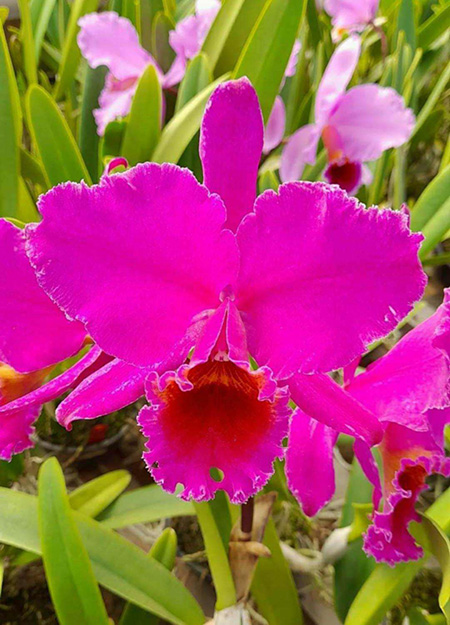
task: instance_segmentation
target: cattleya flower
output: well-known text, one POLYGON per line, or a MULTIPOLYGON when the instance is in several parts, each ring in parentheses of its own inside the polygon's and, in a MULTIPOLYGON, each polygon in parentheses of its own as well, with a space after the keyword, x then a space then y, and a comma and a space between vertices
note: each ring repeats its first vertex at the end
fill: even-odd
POLYGON ((283 182, 300 179, 305 163, 314 164, 318 144, 321 137, 327 152, 329 164, 323 175, 328 182, 338 184, 349 193, 355 193, 361 185, 370 182, 371 177, 370 172, 364 163, 379 158, 386 149, 399 146, 406 142, 411 134, 415 120, 411 109, 406 108, 402 97, 394 89, 381 87, 375 84, 358 85, 346 92, 345 90, 355 70, 360 54, 361 40, 356 36, 351 36, 338 47, 332 56, 323 76, 317 92, 315 106, 315 123, 304 126, 292 135, 282 153, 280 171, 283 182))
POLYGON ((0 316, 0 457, 7 459, 31 446, 30 437, 33 431, 32 424, 39 415, 42 404, 55 398, 76 384, 80 376, 97 361, 101 351, 94 347, 69 371, 62 374, 43 386, 43 382, 56 364, 77 353, 86 341, 86 332, 81 322, 68 320, 62 311, 48 297, 38 285, 35 274, 25 253, 25 233, 7 220, 0 220, 0 266, 2 277, 0 288, 1 307, 0 316))
POLYGON ((377 13, 379 4, 379 0, 324 0, 324 9, 332 17, 332 23, 336 30, 341 33, 347 31, 362 31, 367 26, 373 22, 377 13))
MULTIPOLYGON (((344 370, 346 391, 378 417, 383 427, 384 435, 378 447, 382 462, 382 479, 369 447, 362 440, 355 440, 355 454, 368 478, 374 485, 374 518, 365 536, 364 547, 369 555, 391 564, 421 557, 422 551, 408 531, 409 521, 420 519, 414 508, 419 495, 426 487, 425 478, 432 473, 450 474, 450 459, 446 458, 443 445, 443 428, 450 420, 450 291, 447 290, 444 302, 435 314, 407 334, 389 353, 372 364, 361 375, 354 375, 359 358, 344 370), (377 511, 382 497, 384 502, 383 511, 377 511)), ((334 474, 332 450, 338 434, 334 429, 314 422, 304 414, 300 421, 297 417, 298 437, 288 450, 286 468, 288 477, 302 475, 301 488, 297 495, 306 513, 312 516, 330 499, 334 491, 334 474), (308 434, 312 440, 307 442, 308 434)))
MULTIPOLYGON (((289 426, 289 394, 302 412, 314 420, 363 439, 369 446, 379 442, 382 433, 378 420, 363 405, 339 387, 326 373, 352 361, 370 342, 392 330, 423 292, 425 277, 417 257, 421 235, 411 233, 404 213, 365 207, 338 188, 321 183, 292 183, 281 186, 278 193, 267 191, 255 199, 258 169, 263 143, 263 121, 256 94, 247 79, 221 84, 212 94, 202 121, 200 147, 204 181, 202 186, 189 171, 170 164, 143 163, 126 172, 103 177, 98 185, 67 183, 55 187, 38 200, 43 222, 27 226, 28 254, 41 286, 69 317, 84 324, 89 337, 114 360, 82 382, 60 405, 56 417, 67 426, 76 418, 92 418, 135 400, 144 387, 150 405, 141 410, 138 420, 148 441, 145 457, 155 480, 171 493, 182 482, 182 497, 205 501, 221 488, 237 503, 245 501, 269 480, 275 456, 283 456, 283 441, 290 427, 291 443, 295 444, 303 421, 294 415, 289 426), (219 481, 210 474, 213 467, 221 472, 219 481), (249 367, 249 354, 258 365, 249 367)), ((291 486, 298 489, 297 476, 291 475, 291 486)))
POLYGON ((93 111, 99 134, 103 135, 108 124, 116 118, 125 116, 130 112, 132 100, 140 77, 150 64, 155 67, 163 88, 171 87, 181 81, 185 72, 187 60, 192 59, 200 50, 207 33, 221 5, 219 0, 196 0, 196 14, 181 20, 169 36, 170 44, 177 54, 174 64, 165 75, 151 54, 140 45, 138 33, 130 21, 114 12, 91 13, 84 16, 78 21, 80 28, 78 39, 79 48, 91 67, 95 68, 104 65, 110 70, 106 77, 105 86, 99 98, 100 108, 93 111))

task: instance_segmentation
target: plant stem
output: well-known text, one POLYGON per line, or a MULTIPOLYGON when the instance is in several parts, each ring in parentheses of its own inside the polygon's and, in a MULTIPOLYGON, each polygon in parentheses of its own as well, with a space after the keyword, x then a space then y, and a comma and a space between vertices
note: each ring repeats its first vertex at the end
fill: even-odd
POLYGON ((241 528, 242 532, 246 534, 251 535, 253 527, 254 500, 252 496, 246 503, 241 505, 241 528))

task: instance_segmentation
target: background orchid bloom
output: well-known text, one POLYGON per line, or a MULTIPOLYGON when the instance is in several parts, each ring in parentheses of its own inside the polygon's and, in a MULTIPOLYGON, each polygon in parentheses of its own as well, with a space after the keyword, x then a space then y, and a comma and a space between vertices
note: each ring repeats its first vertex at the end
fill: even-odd
MULTIPOLYGON (((27 227, 30 258, 42 287, 71 318, 82 321, 99 347, 125 365, 146 375, 146 392, 150 405, 142 410, 138 419, 148 440, 147 462, 155 480, 172 493, 178 482, 183 482, 182 498, 210 499, 219 488, 226 491, 233 502, 242 502, 261 488, 271 476, 273 458, 283 455, 282 441, 289 428, 288 387, 295 402, 309 417, 365 440, 370 446, 380 440, 381 430, 376 418, 325 373, 351 361, 370 341, 389 332, 423 293, 424 275, 416 255, 422 236, 410 233, 405 215, 387 210, 367 209, 338 189, 322 183, 296 183, 282 186, 278 194, 268 190, 255 200, 258 167, 263 145, 263 123, 256 93, 246 78, 220 85, 211 96, 202 123, 200 145, 204 186, 187 170, 172 165, 142 164, 122 174, 103 177, 98 185, 67 183, 55 188, 40 198, 41 223, 27 227), (255 372, 248 367, 249 353, 260 366, 255 372), (223 471, 220 483, 210 475, 213 468, 223 471)), ((99 383, 83 384, 69 398, 77 418, 90 417, 98 399, 99 383)), ((119 395, 127 384, 125 375, 120 386, 115 379, 111 391, 119 395)), ((108 395, 109 380, 102 376, 102 396, 108 395)), ((65 413, 66 425, 74 413, 65 413)))
POLYGON ((433 473, 440 473, 446 476, 450 475, 450 459, 446 458, 443 442, 443 428, 450 420, 450 290, 446 290, 444 302, 433 315, 410 332, 385 356, 368 367, 365 372, 347 382, 347 391, 379 417, 384 427, 384 437, 379 447, 383 466, 382 481, 378 476, 375 465, 368 449, 363 442, 358 441, 359 453, 363 468, 375 486, 374 501, 376 509, 382 496, 384 501, 383 510, 374 514, 373 523, 366 533, 364 545, 366 552, 377 559, 393 565, 397 562, 420 558, 424 554, 408 530, 409 521, 420 519, 415 511, 415 503, 420 493, 427 488, 424 478, 433 473))
MULTIPOLYGON (((78 352, 85 341, 86 333, 83 325, 76 321, 69 321, 58 307, 53 303, 39 286, 34 272, 25 253, 25 233, 7 220, 0 220, 0 269, 2 277, 0 284, 0 369, 0 457, 6 459, 30 446, 30 436, 32 432, 32 424, 39 415, 43 394, 48 393, 48 401, 61 393, 67 390, 70 374, 62 380, 54 380, 44 387, 40 386, 56 364, 78 352)), ((77 368, 77 374, 83 370, 84 360, 77 368)))
MULTIPOLYGON (((355 399, 376 415, 383 425, 384 435, 379 448, 383 462, 383 481, 369 447, 362 440, 356 440, 354 448, 355 454, 368 478, 374 485, 374 504, 376 510, 383 496, 385 502, 383 512, 377 512, 365 540, 365 550, 378 560, 393 563, 404 560, 417 559, 422 553, 407 530, 409 521, 418 519, 414 509, 414 504, 420 492, 426 488, 425 477, 434 472, 448 475, 450 466, 443 448, 443 428, 450 418, 450 292, 446 292, 444 303, 435 314, 411 331, 386 355, 368 367, 366 371, 354 378, 358 359, 344 369, 345 388, 355 399)), ((291 424, 291 444, 287 452, 286 471, 289 486, 298 499, 307 515, 313 516, 331 499, 335 488, 334 479, 333 450, 338 434, 336 430, 312 419, 298 410, 291 424)))
POLYGON ((378 10, 379 0, 324 0, 324 10, 331 16, 333 26, 340 31, 362 31, 368 25, 373 22, 378 10))
POLYGON ((169 36, 169 43, 177 55, 165 78, 166 86, 171 86, 179 83, 183 77, 186 71, 187 61, 193 59, 200 51, 210 28, 215 18, 221 7, 221 0, 196 0, 195 5, 195 14, 187 17, 179 21, 176 25, 175 30, 170 31, 169 36))
POLYGON ((327 151, 329 165, 323 175, 328 182, 338 184, 349 193, 354 193, 362 183, 367 183, 370 175, 363 163, 379 158, 386 149, 399 146, 408 140, 414 126, 415 120, 412 109, 406 108, 402 97, 393 89, 380 87, 375 84, 367 84, 356 86, 345 92, 346 88, 350 81, 358 62, 361 44, 358 36, 351 36, 338 47, 332 56, 323 76, 317 92, 315 106, 315 123, 302 127, 291 136, 282 152, 280 174, 283 181, 300 179, 305 163, 314 164, 319 139, 321 138, 327 151))
POLYGON ((164 84, 163 73, 152 56, 140 45, 138 34, 131 22, 114 12, 89 13, 78 20, 80 28, 77 41, 82 54, 93 69, 105 65, 109 71, 106 77, 105 85, 99 98, 100 109, 94 110, 94 116, 97 124, 98 134, 103 135, 107 125, 116 118, 126 116, 130 110, 133 97, 140 77, 149 64, 154 65, 160 78, 162 84, 164 84))

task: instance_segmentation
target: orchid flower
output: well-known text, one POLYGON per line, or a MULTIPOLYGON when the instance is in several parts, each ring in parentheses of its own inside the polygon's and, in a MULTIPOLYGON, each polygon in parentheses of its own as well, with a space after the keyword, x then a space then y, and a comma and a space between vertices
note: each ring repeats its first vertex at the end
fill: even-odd
POLYGON ((130 111, 133 97, 140 77, 150 64, 154 66, 163 88, 171 87, 181 81, 185 72, 187 60, 192 58, 199 52, 208 31, 221 5, 218 0, 196 0, 196 14, 181 20, 169 35, 170 43, 178 55, 166 76, 150 53, 140 45, 138 33, 130 21, 114 12, 91 13, 84 16, 78 21, 80 28, 78 36, 78 45, 82 54, 93 69, 104 65, 109 69, 99 100, 100 108, 93 111, 99 134, 103 135, 108 124, 117 118, 126 116, 130 111))
POLYGON ((25 233, 7 220, 0 220, 0 266, 2 277, 0 288, 1 309, 0 316, 0 457, 7 459, 31 446, 30 436, 33 430, 32 424, 38 416, 42 404, 53 399, 74 385, 81 374, 96 361, 100 351, 95 347, 70 370, 43 386, 45 379, 58 363, 79 352, 86 339, 86 332, 81 322, 68 320, 61 310, 52 302, 38 285, 35 274, 25 253, 25 233))
POLYGON ((345 91, 356 68, 360 54, 360 39, 356 36, 350 36, 334 52, 323 76, 317 92, 315 106, 315 122, 301 128, 291 136, 282 153, 280 171, 281 178, 284 182, 299 179, 306 163, 314 164, 318 144, 321 137, 327 152, 329 164, 323 175, 328 182, 338 184, 349 193, 355 193, 361 184, 367 184, 370 180, 370 172, 364 163, 379 158, 386 149, 398 147, 407 141, 414 127, 415 119, 411 109, 405 107, 403 99, 395 90, 372 84, 359 85, 345 91))
POLYGON ((349 393, 378 416, 383 425, 384 435, 379 447, 383 468, 381 481, 367 446, 361 440, 357 443, 363 468, 374 485, 374 501, 376 511, 382 497, 384 502, 383 509, 374 513, 373 522, 365 535, 364 550, 377 559, 393 565, 398 562, 420 558, 424 554, 408 530, 409 522, 421 520, 415 510, 415 503, 421 492, 427 488, 425 478, 432 473, 439 473, 445 476, 450 476, 450 459, 446 458, 443 442, 443 428, 450 420, 450 290, 446 290, 444 302, 437 312, 410 332, 385 356, 368 367, 365 372, 347 381, 346 388, 349 393))
POLYGON ((333 25, 336 30, 342 32, 362 31, 365 27, 373 22, 378 10, 379 0, 324 0, 324 7, 326 12, 331 16, 333 25))
POLYGON ((187 61, 193 59, 200 51, 211 26, 215 18, 221 7, 221 0, 196 0, 195 5, 195 14, 187 17, 179 21, 176 25, 175 30, 170 31, 169 36, 169 42, 172 48, 176 53, 176 57, 166 76, 166 80, 167 86, 172 86, 180 82, 186 72, 187 61))
MULTIPOLYGON (((405 214, 389 210, 367 209, 340 189, 321 183, 291 183, 280 187, 279 193, 267 191, 255 199, 258 168, 263 144, 263 122, 256 93, 246 78, 217 86, 206 108, 201 128, 200 149, 205 185, 201 185, 189 171, 170 164, 143 163, 123 173, 103 177, 97 186, 65 182, 39 198, 42 222, 27 227, 29 257, 42 287, 70 318, 82 322, 98 347, 115 359, 111 370, 91 375, 61 404, 58 419, 68 426, 73 418, 91 418, 110 405, 110 396, 129 404, 133 379, 141 375, 150 405, 141 410, 138 420, 148 441, 145 457, 154 479, 171 493, 182 482, 181 497, 208 500, 222 488, 236 504, 246 500, 268 482, 274 458, 284 455, 282 442, 289 429, 289 395, 308 417, 363 439, 369 446, 379 442, 382 432, 377 419, 363 405, 339 387, 326 373, 353 360, 370 342, 392 330, 423 292, 425 277, 417 257, 421 236, 410 232, 405 214), (222 472, 219 481, 210 474, 214 467, 222 472), (256 370, 249 366, 249 353, 258 364, 256 370)), ((295 445, 297 421, 293 417, 290 427, 295 445)))
MULTIPOLYGON (((408 522, 419 519, 414 507, 418 496, 426 487, 425 478, 432 473, 450 474, 450 459, 446 459, 443 444, 443 426, 450 421, 450 291, 446 292, 444 303, 435 314, 411 331, 386 355, 355 377, 358 359, 344 369, 346 391, 378 417, 383 427, 383 439, 378 447, 382 461, 382 479, 369 447, 361 440, 356 440, 354 447, 355 454, 368 478, 374 484, 374 519, 365 536, 364 549, 378 560, 392 564, 421 557, 422 551, 408 531, 408 522), (382 496, 384 501, 383 511, 377 511, 382 496)), ((299 484, 298 490, 293 489, 305 512, 312 516, 333 497, 334 489, 333 447, 339 434, 332 428, 315 422, 307 415, 299 414, 292 422, 296 428, 291 434, 291 445, 287 451, 286 469, 289 485, 294 478, 299 484)))

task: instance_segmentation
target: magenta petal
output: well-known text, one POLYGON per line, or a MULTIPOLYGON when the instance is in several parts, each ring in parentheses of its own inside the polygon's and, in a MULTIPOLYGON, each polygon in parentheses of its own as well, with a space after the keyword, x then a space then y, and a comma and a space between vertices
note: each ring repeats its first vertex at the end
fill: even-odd
POLYGON ((324 0, 324 6, 325 10, 332 18, 332 23, 335 27, 346 30, 361 29, 368 24, 375 18, 378 8, 379 0, 324 0))
POLYGON ((384 88, 374 84, 367 84, 351 88, 341 99, 329 117, 328 123, 336 129, 341 140, 344 154, 350 161, 370 161, 379 158, 384 151, 389 148, 399 147, 409 139, 415 124, 415 118, 411 109, 407 108, 402 97, 392 88, 384 88))
POLYGON ((422 236, 409 232, 407 215, 389 210, 368 209, 337 187, 319 183, 289 183, 280 187, 279 192, 267 191, 257 198, 254 213, 247 216, 239 228, 237 237, 241 253, 241 268, 238 282, 237 303, 247 327, 249 350, 259 364, 267 364, 278 377, 286 377, 297 370, 306 373, 331 371, 343 366, 362 353, 370 342, 387 334, 410 310, 423 293, 426 277, 416 256, 422 236))
POLYGON ((315 124, 309 124, 296 131, 289 139, 282 152, 280 166, 280 175, 282 182, 286 182, 298 180, 301 176, 306 163, 313 164, 316 156, 317 147, 320 137, 320 130, 315 124))
POLYGON ((56 418, 60 424, 69 429, 72 421, 80 419, 93 419, 116 411, 136 401, 144 395, 144 381, 150 370, 135 367, 119 360, 115 359, 82 381, 58 407, 56 411, 56 418))
POLYGON ((317 92, 315 106, 315 115, 316 123, 321 127, 327 124, 329 116, 340 99, 343 95, 357 66, 361 50, 361 42, 359 37, 355 36, 351 36, 339 45, 333 54, 324 73, 317 92))
POLYGON ((381 441, 383 431, 378 419, 365 407, 347 393, 330 377, 324 374, 308 375, 297 374, 285 381, 289 386, 292 399, 301 410, 312 418, 340 432, 362 439, 371 446, 381 441))
POLYGON ((83 55, 91 67, 95 68, 102 65, 106 66, 117 80, 123 80, 131 78, 138 78, 143 72, 146 66, 151 62, 160 71, 151 55, 140 46, 138 34, 130 21, 124 17, 120 17, 114 12, 104 12, 102 13, 91 13, 84 16, 78 22, 80 29, 78 36, 78 44, 83 55))
POLYGON ((24 232, 6 220, 0 220, 0 276, 0 360, 8 364, 17 371, 29 372, 45 368, 77 353, 82 346, 86 333, 82 324, 69 321, 64 314, 47 296, 37 283, 35 274, 25 253, 25 237, 24 232))
POLYGON ((304 512, 308 516, 314 516, 325 505, 329 502, 335 492, 335 480, 333 460, 333 448, 337 438, 337 432, 331 428, 311 418, 300 410, 296 410, 291 420, 289 436, 289 443, 286 455, 286 472, 288 487, 300 503, 304 512))
POLYGON ((66 183, 53 189, 40 199, 40 209, 44 219, 39 225, 28 229, 30 255, 44 289, 72 316, 85 321, 89 333, 105 352, 136 366, 151 366, 164 360, 185 334, 195 316, 218 305, 220 292, 235 281, 238 261, 238 253, 234 236, 228 231, 221 231, 226 212, 220 198, 209 195, 207 190, 197 182, 192 174, 173 165, 141 164, 125 173, 102 177, 99 185, 88 187, 83 184, 66 183))
POLYGON ((437 341, 439 345, 450 338, 450 314, 449 305, 446 301, 435 314, 412 330, 387 354, 368 367, 366 371, 353 379, 346 388, 355 398, 366 406, 383 421, 391 421, 411 428, 424 430, 428 428, 427 412, 431 409, 443 409, 450 406, 450 355, 434 344, 438 329, 440 333, 437 341))
POLYGON ((88 353, 69 369, 37 389, 0 407, 0 422, 2 426, 0 430, 0 458, 7 460, 14 454, 18 453, 31 446, 30 436, 33 432, 32 425, 39 415, 41 407, 46 402, 54 400, 69 389, 75 387, 84 372, 93 365, 101 356, 101 350, 94 346, 88 353))
POLYGON ((266 126, 264 134, 263 154, 267 154, 281 143, 284 135, 286 115, 285 106, 281 96, 277 96, 266 126))
POLYGON ((258 169, 262 151, 264 130, 262 116, 257 95, 253 87, 246 77, 219 85, 211 96, 206 107, 202 123, 200 142, 200 156, 202 161, 205 185, 212 192, 220 194, 227 208, 227 227, 235 231, 243 216, 252 211, 256 193, 258 169))
POLYGON ((156 482, 169 492, 174 492, 180 482, 183 486, 181 498, 202 501, 211 499, 217 490, 225 490, 233 503, 243 503, 265 485, 273 471, 273 459, 283 456, 282 440, 287 433, 290 412, 288 390, 278 388, 269 370, 265 367, 254 371, 229 361, 209 360, 196 365, 184 365, 175 372, 170 371, 161 376, 151 373, 147 381, 147 396, 152 406, 141 409, 138 420, 144 435, 149 438, 144 458, 156 482), (224 474, 218 482, 210 474, 215 467, 224 474))

